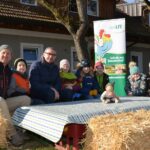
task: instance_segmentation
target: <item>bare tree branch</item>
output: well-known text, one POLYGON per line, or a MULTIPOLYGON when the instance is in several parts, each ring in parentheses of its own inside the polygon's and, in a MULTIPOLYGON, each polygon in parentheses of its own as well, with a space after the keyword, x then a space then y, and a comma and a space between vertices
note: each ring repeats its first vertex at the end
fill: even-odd
MULTIPOLYGON (((68 13, 65 17, 63 14, 63 10, 61 6, 61 8, 58 8, 58 6, 55 6, 55 1, 49 0, 37 0, 38 3, 47 9, 54 15, 56 20, 63 25, 64 25, 73 38, 75 46, 77 53, 78 59, 81 60, 86 57, 86 58, 90 58, 89 57, 87 49, 87 44, 85 40, 85 36, 88 28, 88 23, 87 6, 87 0, 76 0, 77 7, 78 13, 78 20, 73 20, 71 16, 69 14, 69 9, 67 9, 68 13), (77 22, 78 24, 78 25, 76 24, 77 22)), ((65 6, 63 7, 65 10, 67 6, 68 8, 68 4, 65 8, 65 6)))
POLYGON ((69 20, 70 20, 68 15, 62 17, 62 13, 60 12, 59 12, 58 8, 56 8, 53 4, 49 4, 51 3, 46 1, 46 0, 37 0, 38 3, 50 11, 54 16, 57 21, 62 24, 66 27, 70 34, 75 34, 75 32, 71 26, 70 27, 70 23, 69 20))

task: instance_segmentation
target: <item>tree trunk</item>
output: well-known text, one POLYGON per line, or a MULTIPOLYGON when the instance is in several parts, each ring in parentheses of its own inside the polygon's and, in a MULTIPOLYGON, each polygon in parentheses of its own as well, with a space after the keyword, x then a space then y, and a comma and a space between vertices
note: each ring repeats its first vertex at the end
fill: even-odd
POLYGON ((80 61, 86 58, 88 59, 89 57, 87 49, 87 41, 86 43, 85 39, 78 38, 75 34, 75 36, 73 36, 74 44, 75 44, 75 48, 77 53, 78 59, 80 61))
POLYGON ((78 11, 79 20, 72 20, 79 23, 78 26, 78 27, 75 31, 73 25, 71 24, 75 22, 70 22, 69 16, 69 12, 67 16, 62 16, 62 14, 57 7, 55 7, 51 1, 41 0, 37 0, 39 4, 40 4, 50 11, 55 17, 57 21, 66 27, 66 28, 70 34, 73 38, 75 47, 77 54, 78 60, 81 61, 83 59, 89 59, 89 56, 87 48, 87 43, 85 39, 87 30, 88 28, 88 23, 87 6, 87 0, 76 0, 77 7, 78 11))

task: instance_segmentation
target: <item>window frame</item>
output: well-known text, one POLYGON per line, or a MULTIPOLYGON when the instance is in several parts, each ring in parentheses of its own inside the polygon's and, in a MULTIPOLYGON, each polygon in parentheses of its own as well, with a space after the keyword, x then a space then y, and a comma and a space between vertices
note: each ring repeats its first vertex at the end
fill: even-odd
MULTIPOLYGON (((72 4, 70 4, 71 0, 69 0, 68 6, 69 10, 69 12, 76 13, 78 13, 78 9, 77 11, 72 11, 70 8, 71 5, 72 7, 72 4)), ((75 1, 76 1, 77 0, 75 0, 75 1)), ((76 5, 76 7, 77 7, 77 6, 76 5)))
POLYGON ((34 0, 34 4, 32 4, 28 2, 23 2, 23 0, 20 0, 21 5, 22 4, 34 6, 37 6, 37 2, 38 1, 34 0))
POLYGON ((134 62, 133 57, 136 57, 137 58, 137 62, 136 62, 141 72, 143 72, 143 65, 142 67, 143 61, 143 53, 141 52, 131 51, 130 54, 130 60, 133 60, 134 62))
POLYGON ((75 47, 71 47, 71 71, 75 72, 76 70, 76 66, 79 61, 78 62, 77 53, 75 47))
POLYGON ((28 43, 21 43, 20 50, 21 57, 26 60, 27 64, 29 65, 35 61, 39 59, 40 59, 41 56, 43 52, 43 44, 28 43), (30 49, 35 49, 36 50, 37 48, 37 52, 38 50, 36 57, 38 57, 34 60, 27 60, 24 55, 24 50, 29 48, 30 49))
POLYGON ((90 16, 99 16, 99 0, 87 0, 87 14, 90 16), (91 1, 96 2, 96 12, 95 13, 97 14, 93 14, 88 11, 90 11, 88 7, 88 2, 91 1))

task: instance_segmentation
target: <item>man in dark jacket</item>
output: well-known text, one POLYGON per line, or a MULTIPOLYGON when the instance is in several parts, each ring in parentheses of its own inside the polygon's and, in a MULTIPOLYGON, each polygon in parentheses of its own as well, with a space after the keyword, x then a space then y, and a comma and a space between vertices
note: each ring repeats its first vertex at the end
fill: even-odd
POLYGON ((7 45, 1 45, 0 48, 0 112, 2 116, 3 117, 7 120, 8 126, 8 134, 6 135, 7 137, 13 145, 18 146, 22 145, 23 144, 23 140, 22 136, 19 135, 16 130, 12 123, 10 113, 13 113, 17 108, 22 106, 26 106, 30 105, 31 101, 31 99, 27 96, 22 96, 12 97, 8 98, 7 93, 8 87, 9 85, 12 72, 9 66, 8 65, 11 59, 11 50, 9 46, 7 45))
MULTIPOLYGON (((29 78, 31 85, 31 96, 36 99, 36 104, 45 103, 45 104, 53 102, 59 100, 60 94, 59 94, 61 86, 60 81, 59 72, 59 68, 54 64, 56 57, 56 51, 51 47, 49 47, 45 49, 44 53, 43 53, 40 61, 37 61, 32 64, 29 71, 29 78)), ((34 103, 34 98, 33 100, 33 105, 34 103)))

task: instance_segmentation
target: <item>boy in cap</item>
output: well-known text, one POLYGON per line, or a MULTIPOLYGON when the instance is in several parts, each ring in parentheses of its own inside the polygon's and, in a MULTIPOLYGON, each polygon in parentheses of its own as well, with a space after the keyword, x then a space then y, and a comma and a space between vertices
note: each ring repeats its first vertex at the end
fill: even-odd
POLYGON ((31 101, 31 99, 27 96, 20 96, 8 98, 7 92, 11 77, 12 73, 11 68, 10 70, 9 63, 10 61, 12 56, 11 49, 8 45, 1 45, 0 48, 0 111, 3 117, 7 120, 8 125, 7 132, 8 130, 7 135, 6 135, 10 142, 15 146, 19 146, 23 144, 23 140, 24 140, 17 132, 15 128, 12 123, 10 113, 13 113, 17 108, 22 106, 26 106, 30 105, 31 101))
POLYGON ((142 73, 139 72, 139 68, 136 66, 134 66, 130 68, 130 74, 127 79, 127 82, 125 88, 126 94, 129 96, 146 96, 147 87, 146 84, 146 75, 142 73))
POLYGON ((21 58, 17 58, 14 62, 14 65, 15 69, 12 75, 11 80, 7 93, 9 97, 24 95, 29 95, 30 93, 30 85, 27 75, 26 70, 27 72, 27 64, 25 60, 21 58))

